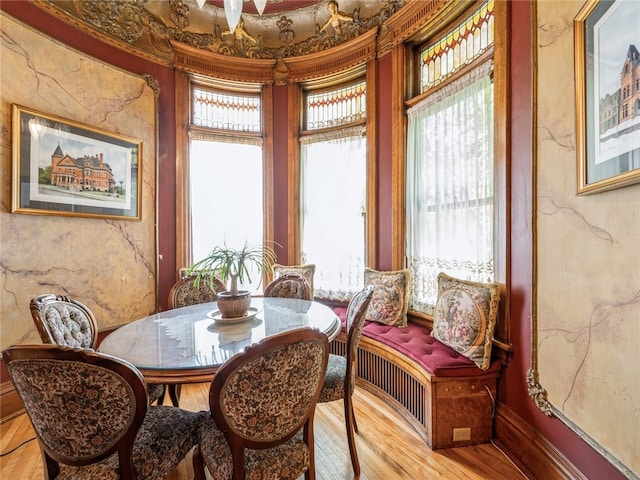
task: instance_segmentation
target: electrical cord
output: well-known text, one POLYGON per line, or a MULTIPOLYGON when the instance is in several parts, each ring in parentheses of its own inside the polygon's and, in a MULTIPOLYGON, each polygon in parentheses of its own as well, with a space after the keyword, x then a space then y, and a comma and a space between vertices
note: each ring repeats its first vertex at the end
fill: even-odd
POLYGON ((33 437, 29 439, 24 441, 15 447, 10 450, 9 451, 0 453, 0 457, 3 457, 12 453, 21 447, 32 441, 36 439, 36 437, 33 437))
POLYGON ((527 479, 532 478, 526 474, 525 473, 512 459, 502 448, 495 443, 493 437, 491 440, 491 444, 506 458, 508 462, 510 462, 515 469, 520 472, 523 478, 527 479))
MULTIPOLYGON (((513 466, 517 470, 521 473, 523 478, 530 478, 522 470, 512 459, 506 452, 495 443, 493 438, 491 438, 490 442, 513 466)), ((495 419, 496 407, 496 402, 494 397, 489 387, 485 383, 484 387, 487 391, 492 401, 493 408, 492 413, 492 425, 495 419)))
POLYGON ((496 402, 494 397, 489 387, 485 384, 484 383, 484 387, 487 391, 492 401, 492 424, 495 417, 496 409, 496 402))

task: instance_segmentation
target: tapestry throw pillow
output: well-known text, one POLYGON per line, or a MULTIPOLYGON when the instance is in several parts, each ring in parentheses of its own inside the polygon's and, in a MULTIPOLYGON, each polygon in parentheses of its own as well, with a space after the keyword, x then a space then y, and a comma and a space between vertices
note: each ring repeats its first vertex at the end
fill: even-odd
POLYGON ((275 278, 278 278, 283 275, 288 274, 298 274, 303 276, 308 282, 311 288, 312 295, 314 291, 314 283, 313 283, 316 265, 315 264, 293 265, 289 265, 274 264, 274 270, 275 278))
POLYGON ((438 292, 432 333, 433 337, 471 360, 482 370, 489 369, 493 335, 498 311, 500 292, 497 284, 475 282, 462 280, 451 277, 441 272, 438 276, 438 292))
POLYGON ((374 290, 373 297, 367 312, 366 320, 402 328, 407 326, 408 295, 409 291, 410 274, 408 270, 386 271, 379 271, 368 268, 364 269, 364 285, 374 285, 374 290))

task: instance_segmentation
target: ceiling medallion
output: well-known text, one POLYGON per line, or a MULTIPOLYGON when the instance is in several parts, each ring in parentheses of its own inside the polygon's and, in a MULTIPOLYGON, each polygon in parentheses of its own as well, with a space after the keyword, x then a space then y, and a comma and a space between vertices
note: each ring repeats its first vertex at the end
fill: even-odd
POLYGON ((242 13, 235 28, 229 28, 224 9, 207 3, 200 9, 195 0, 112 0, 108 2, 100 0, 91 0, 80 2, 64 0, 35 0, 40 7, 60 16, 94 34, 125 43, 128 50, 140 51, 169 63, 173 57, 172 40, 197 48, 232 57, 274 60, 320 52, 352 40, 370 29, 378 28, 405 4, 405 0, 336 0, 322 1, 302 8, 262 15, 242 13))

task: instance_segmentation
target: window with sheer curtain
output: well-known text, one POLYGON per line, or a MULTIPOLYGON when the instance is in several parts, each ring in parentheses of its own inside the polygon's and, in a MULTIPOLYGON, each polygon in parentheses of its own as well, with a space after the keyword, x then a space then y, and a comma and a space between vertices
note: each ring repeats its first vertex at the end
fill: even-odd
POLYGON ((203 138, 190 140, 190 175, 191 197, 192 249, 195 262, 204 257, 217 245, 226 245, 236 248, 241 248, 245 242, 250 245, 261 245, 263 240, 262 149, 257 145, 226 142, 203 138))
POLYGON ((437 295, 437 276, 440 271, 459 278, 485 282, 494 280, 494 186, 493 163, 493 88, 491 78, 492 62, 485 63, 437 91, 408 110, 406 198, 407 227, 406 236, 407 264, 412 276, 412 287, 410 295, 410 309, 432 315, 437 295))
MULTIPOLYGON (((191 244, 192 262, 203 258, 216 246, 226 245, 233 248, 242 248, 245 243, 249 245, 262 245, 264 240, 263 159, 261 129, 261 104, 259 94, 248 94, 217 90, 195 84, 192 90, 192 114, 189 132, 189 179, 191 244)), ((255 271, 251 276, 251 283, 239 286, 252 291, 260 289, 262 276, 255 271)))
POLYGON ((366 80, 361 79, 326 89, 305 92, 304 125, 303 134, 300 138, 300 228, 301 262, 316 264, 314 282, 315 295, 324 299, 347 300, 362 288, 365 258, 366 192, 367 164, 366 133, 366 80))
POLYGON ((305 137, 301 140, 301 239, 302 262, 316 264, 316 271, 314 280, 316 296, 346 301, 354 293, 362 288, 364 266, 365 244, 366 168, 366 140, 363 127, 356 127, 320 135, 305 137))

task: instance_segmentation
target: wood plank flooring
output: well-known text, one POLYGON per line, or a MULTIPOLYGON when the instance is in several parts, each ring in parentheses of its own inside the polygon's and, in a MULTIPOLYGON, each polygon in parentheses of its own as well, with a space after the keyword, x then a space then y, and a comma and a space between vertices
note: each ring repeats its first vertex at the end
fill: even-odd
MULTIPOLYGON (((526 478, 494 445, 490 444, 431 451, 405 421, 394 411, 372 394, 358 387, 354 396, 356 416, 360 432, 357 436, 357 443, 362 472, 359 480, 428 480, 432 479, 471 480, 517 480, 526 478)), ((316 461, 317 480, 350 480, 354 478, 349 456, 345 432, 342 401, 319 405, 316 410, 315 425, 316 461)), ((42 461, 37 441, 33 440, 18 448, 14 452, 0 457, 0 480, 31 480, 43 478, 42 461)), ((26 415, 21 415, 0 425, 0 451, 4 454, 35 435, 26 415)), ((208 409, 208 384, 193 384, 182 387, 181 407, 193 411, 208 409)), ((190 453, 185 460, 168 476, 166 480, 189 480, 193 478, 190 453)))

